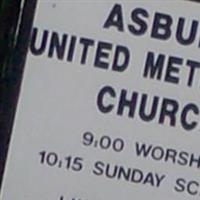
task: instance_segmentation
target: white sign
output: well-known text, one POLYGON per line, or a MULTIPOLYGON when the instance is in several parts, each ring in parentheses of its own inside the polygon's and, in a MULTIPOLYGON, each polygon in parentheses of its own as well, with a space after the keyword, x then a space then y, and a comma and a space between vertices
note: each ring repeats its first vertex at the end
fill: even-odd
POLYGON ((1 195, 1 200, 120 200, 124 199, 157 200, 194 200, 200 198, 200 129, 199 125, 200 115, 199 93, 200 83, 200 6, 196 3, 184 1, 135 1, 116 0, 102 1, 95 0, 91 1, 50 0, 52 1, 39 1, 36 11, 30 46, 25 68, 6 167, 1 195))

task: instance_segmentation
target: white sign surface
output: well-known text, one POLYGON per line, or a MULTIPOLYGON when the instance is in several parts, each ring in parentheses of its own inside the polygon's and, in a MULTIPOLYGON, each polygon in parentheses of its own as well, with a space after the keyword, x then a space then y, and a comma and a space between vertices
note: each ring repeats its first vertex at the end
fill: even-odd
POLYGON ((181 1, 119 1, 115 0, 103 1, 72 1, 68 0, 58 1, 38 1, 29 51, 27 58, 21 90, 12 136, 1 195, 1 200, 120 200, 124 199, 157 200, 194 200, 200 198, 200 145, 200 129, 199 125, 200 113, 199 94, 200 81, 200 6, 196 3, 181 1))

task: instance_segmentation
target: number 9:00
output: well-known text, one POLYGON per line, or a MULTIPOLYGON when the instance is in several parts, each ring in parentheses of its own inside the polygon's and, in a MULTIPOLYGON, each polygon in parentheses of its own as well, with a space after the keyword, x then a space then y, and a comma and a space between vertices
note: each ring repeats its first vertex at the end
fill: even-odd
POLYGON ((89 132, 85 132, 83 135, 83 142, 82 140, 83 145, 87 146, 91 146, 98 147, 105 150, 109 149, 113 149, 116 152, 121 152, 124 148, 124 140, 120 138, 117 138, 113 139, 109 136, 105 135, 101 136, 99 139, 95 139, 95 137, 93 133, 89 132))

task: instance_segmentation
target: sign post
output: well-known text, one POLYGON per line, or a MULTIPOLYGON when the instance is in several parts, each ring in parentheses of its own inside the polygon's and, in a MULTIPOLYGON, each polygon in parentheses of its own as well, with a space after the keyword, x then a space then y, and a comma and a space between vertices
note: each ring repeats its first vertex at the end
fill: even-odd
POLYGON ((4 169, 11 133, 16 107, 17 101, 19 94, 19 90, 23 72, 25 60, 28 48, 28 44, 31 30, 34 13, 35 6, 38 1, 24 0, 25 1, 17 0, 2 0, 0 3, 0 28, 1 26, 0 35, 0 186, 1 188, 2 177, 4 169))
POLYGON ((200 179, 198 175, 200 167, 199 141, 200 97, 199 90, 200 62, 199 58, 200 40, 199 4, 183 1, 96 1, 39 1, 37 5, 29 50, 26 63, 10 146, 1 194, 1 199, 6 200, 14 199, 19 200, 75 200, 106 199, 119 200, 127 198, 165 200, 171 199, 182 200, 194 200, 200 197, 200 179))

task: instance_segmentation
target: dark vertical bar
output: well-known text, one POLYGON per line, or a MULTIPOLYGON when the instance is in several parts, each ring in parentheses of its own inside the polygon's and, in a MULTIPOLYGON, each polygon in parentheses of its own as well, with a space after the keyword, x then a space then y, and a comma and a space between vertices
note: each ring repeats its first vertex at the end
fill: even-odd
POLYGON ((6 66, 7 66, 10 55, 11 57, 11 52, 13 48, 13 44, 15 32, 18 20, 19 19, 20 7, 21 0, 1 0, 0 3, 0 77, 1 79, 4 75, 6 66))
POLYGON ((0 188, 1 186, 3 173, 5 165, 8 148, 9 145, 12 128, 20 87, 27 52, 34 14, 35 9, 37 0, 25 0, 21 12, 20 10, 21 0, 2 0, 0 3, 0 40, 0 188), (16 35, 17 27, 18 23, 20 24, 19 29, 17 36, 16 35), (22 13, 21 18, 20 13, 22 13))

